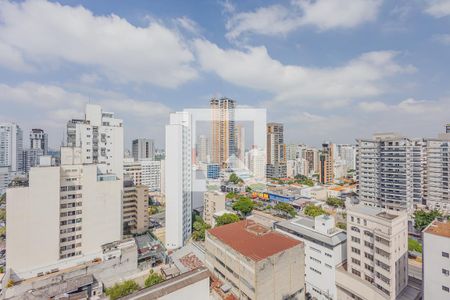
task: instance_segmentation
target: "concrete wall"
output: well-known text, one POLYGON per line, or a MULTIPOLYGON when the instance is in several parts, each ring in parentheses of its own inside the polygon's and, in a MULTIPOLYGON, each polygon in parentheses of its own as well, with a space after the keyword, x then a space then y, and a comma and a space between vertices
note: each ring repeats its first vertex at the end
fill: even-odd
POLYGON ((208 300, 210 299, 209 294, 209 277, 177 290, 158 299, 163 300, 176 300, 185 299, 208 300))
POLYGON ((46 266, 55 262, 59 259, 59 230, 60 176, 59 167, 46 167, 44 168, 32 168, 30 171, 30 187, 21 187, 11 188, 7 190, 7 209, 6 207, 7 220, 6 233, 8 237, 6 243, 6 252, 7 268, 12 268, 19 276, 27 274, 33 268, 46 266))
POLYGON ((442 286, 450 287, 450 276, 446 276, 442 273, 442 269, 450 270, 450 258, 442 257, 442 252, 450 253, 450 238, 448 238, 424 232, 423 237, 423 276, 424 300, 446 299, 450 298, 450 293, 442 290, 442 286))

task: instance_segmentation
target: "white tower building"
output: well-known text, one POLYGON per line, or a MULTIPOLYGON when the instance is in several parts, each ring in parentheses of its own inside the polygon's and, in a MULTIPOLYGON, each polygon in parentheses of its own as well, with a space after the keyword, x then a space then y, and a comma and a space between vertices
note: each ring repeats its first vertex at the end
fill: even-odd
POLYGON ((192 193, 192 155, 193 151, 192 142, 191 117, 190 112, 177 112, 170 114, 170 124, 166 125, 166 144, 165 173, 166 219, 166 247, 169 249, 175 249, 183 246, 186 240, 190 237, 191 233, 192 193))
POLYGON ((23 165, 22 159, 23 145, 23 137, 21 128, 17 124, 13 123, 0 123, 0 166, 5 166, 9 167, 10 171, 14 172, 18 171, 22 171, 23 165))

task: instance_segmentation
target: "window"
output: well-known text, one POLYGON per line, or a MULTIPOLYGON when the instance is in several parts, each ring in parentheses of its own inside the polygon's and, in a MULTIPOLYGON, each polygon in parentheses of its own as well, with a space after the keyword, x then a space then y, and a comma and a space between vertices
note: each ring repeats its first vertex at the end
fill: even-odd
POLYGON ((354 269, 352 269, 352 273, 358 276, 362 275, 361 274, 360 272, 354 269))
POLYGON ((367 264, 365 264, 365 269, 370 270, 368 271, 373 272, 374 270, 375 269, 371 266, 367 264))
POLYGON ((358 243, 359 244, 360 243, 360 239, 353 236, 351 238, 352 242, 358 243))
POLYGON ((445 286, 442 286, 442 290, 446 292, 449 292, 450 291, 449 287, 445 286))
POLYGON ((442 257, 449 258, 449 253, 445 252, 442 252, 442 257))
POLYGON ((354 258, 350 259, 353 261, 351 262, 357 265, 360 265, 360 261, 354 258))
POLYGON ((351 230, 359 233, 360 232, 359 228, 355 227, 356 226, 351 226, 351 230))
POLYGON ((366 236, 373 237, 373 234, 370 232, 366 230, 365 229, 364 233, 366 236))
POLYGON ((442 269, 442 274, 447 275, 445 276, 449 276, 450 273, 449 270, 446 269, 442 269))
POLYGON ((360 254, 360 250, 356 248, 352 247, 351 249, 353 253, 360 254))

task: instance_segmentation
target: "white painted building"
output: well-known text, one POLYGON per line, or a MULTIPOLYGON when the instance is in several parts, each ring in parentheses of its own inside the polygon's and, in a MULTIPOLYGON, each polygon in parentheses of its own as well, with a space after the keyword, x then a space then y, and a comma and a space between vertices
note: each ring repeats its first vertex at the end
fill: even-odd
POLYGON ((258 149, 254 148, 248 152, 247 155, 247 167, 252 174, 255 178, 262 179, 266 178, 266 155, 263 150, 258 149))
POLYGON ((198 139, 197 158, 198 161, 204 163, 209 163, 210 161, 210 148, 209 141, 208 137, 204 135, 200 135, 198 139))
POLYGON ((450 221, 442 220, 435 220, 426 228, 424 230, 422 234, 423 240, 423 291, 424 300, 439 300, 450 299, 450 221))
POLYGON ((280 232, 303 242, 305 246, 305 277, 306 293, 311 295, 315 299, 321 300, 332 299, 337 299, 337 291, 335 283, 336 279, 336 268, 342 265, 345 261, 347 257, 346 251, 347 251, 346 244, 347 236, 345 232, 335 227, 335 221, 333 217, 325 215, 321 215, 313 219, 302 217, 292 220, 275 223, 276 230, 280 232))
POLYGON ((372 207, 361 204, 355 206, 347 202, 347 271, 341 273, 337 278, 338 293, 339 299, 345 300, 350 299, 388 299, 393 300, 397 298, 407 286, 408 282, 408 227, 406 211, 395 211, 372 207), (372 296, 368 297, 370 292, 372 296))
POLYGON ((73 119, 67 123, 67 145, 70 147, 78 147, 82 149, 82 155, 83 163, 97 163, 103 172, 116 174, 122 179, 124 153, 123 136, 123 124, 122 120, 115 118, 114 113, 101 111, 103 110, 99 105, 87 104, 85 112, 85 118, 81 120, 73 119))
POLYGON ((192 192, 192 155, 193 151, 192 142, 192 124, 190 112, 183 112, 170 113, 170 122, 166 127, 166 145, 165 149, 166 153, 165 162, 165 178, 166 224, 165 241, 167 249, 175 249, 183 246, 187 240, 191 236, 192 192))
POLYGON ((412 139, 400 136, 396 134, 388 133, 374 135, 372 139, 361 139, 357 140, 357 172, 358 188, 357 190, 360 200, 366 204, 373 206, 388 207, 386 208, 397 210, 405 209, 411 211, 414 204, 421 204, 423 196, 423 167, 424 163, 423 146, 423 140, 419 139, 412 139))
POLYGON ((9 166, 11 172, 22 171, 23 165, 22 161, 23 157, 22 155, 23 147, 23 134, 21 128, 17 124, 13 123, 0 123, 0 167, 9 166))
POLYGON ((77 265, 101 256, 103 244, 116 241, 121 239, 122 231, 121 211, 122 201, 121 197, 122 181, 114 174, 100 172, 98 165, 83 163, 83 151, 79 148, 62 147, 61 152, 61 166, 44 166, 32 168, 29 173, 29 183, 25 186, 19 186, 7 189, 7 243, 6 268, 11 269, 16 279, 33 277, 48 272, 77 265))
POLYGON ((161 161, 147 160, 140 160, 139 162, 141 166, 141 183, 149 188, 149 191, 161 191, 161 161))

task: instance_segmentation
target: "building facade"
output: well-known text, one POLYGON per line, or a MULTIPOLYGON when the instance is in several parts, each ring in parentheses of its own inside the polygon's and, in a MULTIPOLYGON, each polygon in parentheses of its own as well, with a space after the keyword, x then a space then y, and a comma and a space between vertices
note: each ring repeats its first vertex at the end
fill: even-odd
POLYGON ((213 217, 215 213, 225 210, 225 199, 226 201, 225 193, 218 191, 208 191, 204 193, 203 216, 203 220, 208 224, 212 226, 214 222, 213 221, 213 217))
POLYGON ((433 221, 428 227, 424 229, 422 233, 423 243, 423 292, 424 300, 449 299, 450 295, 450 221, 442 219, 433 221))
POLYGON ((149 223, 148 212, 148 190, 147 186, 143 185, 135 185, 132 179, 125 178, 123 182, 122 209, 123 235, 135 233, 140 233, 145 232, 148 228, 149 223))
POLYGON ((266 160, 267 164, 267 168, 266 170, 268 178, 281 178, 286 177, 286 146, 284 143, 284 128, 283 124, 279 123, 267 123, 267 139, 266 152, 267 156, 266 160))
POLYGON ((363 205, 354 205, 348 204, 347 209, 347 275, 343 273, 337 278, 338 294, 339 299, 368 299, 395 299, 408 284, 408 227, 406 211, 387 211, 380 208, 363 205), (360 294, 366 289, 378 296, 374 298, 366 298, 364 294, 360 294), (359 284, 365 288, 359 289, 359 284))
POLYGON ((142 166, 140 162, 136 161, 135 162, 133 158, 126 158, 124 159, 123 168, 123 173, 124 177, 127 177, 132 179, 134 184, 137 185, 142 185, 142 179, 143 175, 142 166))
POLYGON ((23 171, 23 134, 21 128, 17 124, 13 123, 0 123, 0 167, 8 166, 11 172, 23 171))
POLYGON ((144 160, 140 160, 139 162, 141 166, 142 176, 141 184, 147 186, 149 190, 153 192, 158 190, 158 192, 162 191, 162 179, 163 177, 161 173, 163 169, 162 165, 164 161, 144 160))
POLYGON ((166 147, 165 170, 166 228, 165 237, 166 248, 171 249, 182 247, 191 235, 192 213, 192 158, 193 150, 192 143, 191 116, 189 112, 177 112, 170 114, 170 122, 166 127, 166 147))
POLYGON ((335 221, 333 217, 325 215, 321 215, 313 219, 302 217, 292 220, 275 223, 275 229, 280 232, 296 239, 304 243, 305 249, 305 276, 306 292, 314 299, 320 300, 337 299, 337 291, 335 283, 336 279, 336 269, 344 263, 347 257, 346 253, 347 249, 346 241, 347 237, 345 232, 335 227, 335 221))
POLYGON ((29 173, 29 183, 25 186, 18 186, 7 189, 7 230, 8 240, 7 245, 6 268, 12 271, 18 279, 25 279, 59 269, 74 266, 95 259, 102 251, 102 245, 114 241, 120 240, 122 235, 122 225, 121 200, 122 181, 114 174, 101 173, 96 165, 83 163, 82 152, 80 148, 67 148, 61 148, 61 166, 49 166, 32 168, 29 173))
POLYGON ((394 134, 377 134, 371 139, 361 139, 357 140, 357 175, 358 185, 357 190, 360 200, 370 205, 384 207, 391 209, 398 210, 404 209, 411 211, 414 204, 422 204, 423 192, 424 142, 420 139, 410 139, 394 134))
POLYGON ((45 130, 39 129, 32 129, 30 133, 30 149, 40 149, 43 151, 43 155, 48 155, 48 134, 43 131, 45 130))
POLYGON ((333 156, 334 150, 333 152, 334 145, 330 143, 323 143, 322 145, 322 149, 319 158, 319 179, 320 183, 325 184, 329 184, 333 183, 334 179, 334 154, 333 156))
POLYGON ((116 174, 121 178, 123 170, 124 147, 123 142, 123 124, 122 120, 115 118, 114 113, 108 112, 104 112, 99 105, 86 104, 85 119, 72 119, 67 124, 67 146, 72 147, 78 147, 82 149, 82 153, 83 163, 94 163, 99 165, 103 172, 116 174))
POLYGON ((222 98, 218 99, 214 98, 210 100, 210 106, 212 117, 211 152, 211 162, 217 163, 222 166, 228 166, 229 160, 234 155, 236 155, 237 144, 235 135, 236 131, 235 124, 235 119, 234 117, 235 113, 236 101, 228 98, 222 98))
POLYGON ((304 288, 304 247, 301 242, 271 230, 251 220, 246 220, 217 227, 207 231, 205 240, 206 254, 206 265, 209 270, 222 281, 228 283, 233 293, 240 299, 304 299, 305 295, 304 288))
POLYGON ((132 141, 132 155, 133 157, 136 161, 144 159, 149 159, 154 160, 155 156, 154 141, 151 139, 144 138, 140 138, 132 141))

